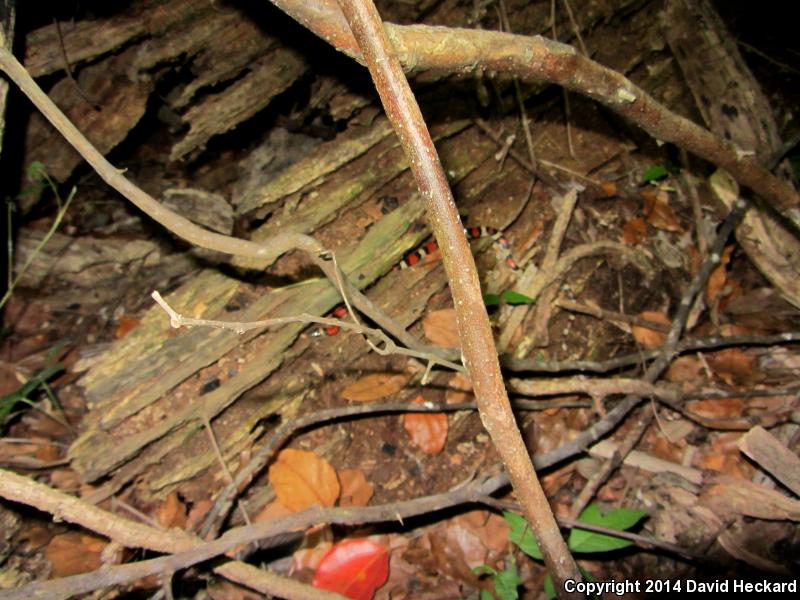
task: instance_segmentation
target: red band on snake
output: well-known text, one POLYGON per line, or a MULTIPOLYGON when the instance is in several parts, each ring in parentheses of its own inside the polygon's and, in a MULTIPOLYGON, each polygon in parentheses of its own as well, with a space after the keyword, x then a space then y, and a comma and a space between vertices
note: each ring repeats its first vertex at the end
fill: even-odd
MULTIPOLYGON (((465 233, 468 240, 474 240, 489 237, 496 243, 503 253, 505 265, 513 271, 518 271, 519 267, 511 254, 511 247, 509 242, 498 230, 488 227, 478 227, 474 226, 465 228, 465 233)), ((407 269, 419 264, 428 256, 439 250, 439 244, 433 240, 424 244, 416 250, 408 254, 399 264, 399 269, 407 269)), ((336 335, 342 329, 335 324, 316 330, 312 335, 321 335, 321 331, 330 336, 336 335)), ((347 316, 347 308, 343 305, 338 305, 328 316, 341 320, 347 316)))

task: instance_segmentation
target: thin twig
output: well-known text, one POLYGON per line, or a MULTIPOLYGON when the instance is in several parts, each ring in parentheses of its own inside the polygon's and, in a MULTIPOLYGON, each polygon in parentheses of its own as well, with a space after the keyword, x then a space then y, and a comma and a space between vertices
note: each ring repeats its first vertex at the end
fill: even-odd
POLYGON ((618 444, 610 458, 604 462, 601 466, 592 476, 574 500, 570 509, 570 515, 573 519, 577 519, 603 484, 618 466, 622 464, 639 441, 656 414, 654 409, 649 411, 645 409, 636 423, 626 434, 622 442, 618 444))
MULTIPOLYGON (((519 80, 516 76, 513 80, 515 96, 520 114, 521 125, 525 139, 529 162, 533 167, 537 171, 537 161, 532 137, 530 129, 530 122, 525 105, 519 80)), ((499 0, 498 5, 503 28, 507 33, 512 33, 512 30, 504 0, 499 0)))
POLYGON ((320 317, 304 313, 287 317, 280 317, 262 320, 245 322, 225 321, 193 318, 184 316, 173 309, 163 298, 157 290, 150 295, 169 316, 171 327, 176 328, 183 326, 202 326, 232 331, 241 334, 251 330, 292 323, 314 323, 327 326, 336 326, 365 335, 371 348, 380 355, 400 354, 420 359, 431 364, 437 364, 459 372, 464 372, 463 366, 457 364, 430 353, 413 350, 399 346, 381 330, 365 327, 356 322, 344 321, 332 318, 320 317), (377 343, 373 343, 369 338, 374 338, 377 343))
POLYGON ((599 319, 603 319, 631 324, 665 333, 669 332, 669 326, 662 323, 656 322, 642 317, 623 314, 618 312, 608 311, 595 306, 592 306, 568 300, 562 299, 557 301, 557 305, 562 309, 592 316, 599 319))
MULTIPOLYGON (((543 170, 534 168, 530 162, 517 151, 509 147, 508 150, 508 155, 533 176, 540 179, 554 189, 560 192, 564 191, 565 187, 557 180, 548 174, 543 170)), ((539 158, 536 164, 561 171, 570 175, 599 186, 600 182, 559 164, 555 163, 539 158)), ((486 122, 479 118, 472 120, 476 126, 502 149, 504 149, 506 144, 505 140, 491 129, 486 122)))
POLYGON ((53 21, 55 25, 60 50, 64 64, 64 68, 68 79, 73 85, 79 96, 83 100, 96 111, 101 111, 101 107, 88 96, 81 87, 77 80, 74 78, 69 60, 67 54, 60 23, 55 17, 53 21))
MULTIPOLYGON (((202 418, 204 426, 208 436, 216 458, 230 484, 234 484, 234 478, 224 458, 211 425, 211 423, 207 415, 203 414, 202 418)), ((240 503, 238 503, 238 507, 245 523, 249 525, 251 522, 250 518, 244 506, 240 503)))

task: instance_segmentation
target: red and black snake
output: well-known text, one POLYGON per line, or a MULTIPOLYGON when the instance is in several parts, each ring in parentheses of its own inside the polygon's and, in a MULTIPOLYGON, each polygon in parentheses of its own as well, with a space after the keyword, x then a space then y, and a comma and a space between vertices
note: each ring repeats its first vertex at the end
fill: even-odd
MULTIPOLYGON (((464 228, 467 239, 471 241, 483 238, 491 238, 497 244, 504 256, 504 264, 515 272, 520 268, 512 256, 510 242, 497 230, 490 227, 480 227, 474 226, 464 228)), ((428 256, 438 251, 439 247, 437 240, 431 240, 407 255, 399 264, 399 269, 407 269, 419 264, 428 256)), ((340 329, 336 324, 317 329, 312 335, 320 335, 324 334, 330 336, 336 335, 340 329)), ((329 313, 329 317, 343 320, 347 315, 348 311, 344 305, 339 305, 329 313)))

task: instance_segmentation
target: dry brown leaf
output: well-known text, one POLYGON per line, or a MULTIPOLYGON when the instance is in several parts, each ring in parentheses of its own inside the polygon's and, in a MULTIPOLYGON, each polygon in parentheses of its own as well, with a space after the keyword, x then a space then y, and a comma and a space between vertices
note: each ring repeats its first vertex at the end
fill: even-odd
POLYGON ((703 379, 704 366, 701 360, 695 356, 688 355, 676 358, 670 366, 665 375, 665 380, 675 383, 682 384, 703 379))
POLYGON ((727 282, 727 274, 726 267, 729 263, 734 246, 729 244, 724 250, 720 258, 720 262, 714 269, 710 275, 705 290, 705 296, 707 304, 713 303, 717 298, 727 282))
POLYGON ((194 503, 187 515, 186 530, 191 531, 195 530, 205 518, 211 508, 213 507, 214 503, 211 499, 203 499, 194 503))
POLYGON ((677 444, 672 442, 659 432, 659 435, 655 435, 652 440, 648 440, 648 453, 658 458, 680 464, 683 458, 686 444, 677 444))
POLYGON ((404 387, 407 381, 407 376, 401 374, 385 373, 374 373, 365 376, 359 379, 345 388, 342 393, 342 397, 347 400, 364 402, 377 400, 389 396, 398 392, 404 387))
POLYGON ((261 522, 273 519, 284 517, 289 515, 293 512, 287 508, 277 499, 275 499, 265 505, 257 515, 251 519, 254 522, 261 522))
POLYGON ((177 491, 172 491, 158 508, 155 516, 158 523, 167 529, 172 528, 176 528, 185 529, 187 521, 187 510, 185 506, 178 497, 177 491))
POLYGON ((738 432, 728 432, 719 434, 715 434, 710 444, 705 444, 699 453, 695 455, 694 466, 719 472, 741 480, 750 479, 754 470, 741 455, 738 450, 738 442, 742 434, 738 432))
MULTIPOLYGON (((435 455, 442 451, 446 442, 448 431, 448 422, 447 415, 443 413, 408 413, 403 415, 403 422, 404 428, 414 444, 427 454, 435 455)), ((424 398, 420 394, 412 403, 424 403, 424 398)))
POLYGON ((499 515, 486 510, 476 509, 460 515, 454 519, 456 523, 478 536, 484 546, 497 556, 502 555, 507 551, 509 544, 508 538, 510 531, 510 527, 505 519, 499 515))
POLYGON ((342 490, 341 491, 340 506, 354 506, 356 507, 367 506, 374 492, 374 486, 366 480, 366 477, 361 469, 347 469, 339 472, 339 478, 342 490))
POLYGON ((106 541, 91 535, 74 532, 71 532, 53 537, 44 553, 46 557, 53 567, 53 576, 62 577, 94 571, 101 566, 101 553, 107 545, 106 541))
POLYGON ((754 383, 762 379, 762 373, 757 370, 754 358, 738 348, 729 348, 714 353, 707 356, 707 361, 714 373, 722 379, 729 385, 754 383))
POLYGON ((458 332, 455 310, 451 308, 434 311, 427 314, 424 318, 422 323, 425 336, 434 344, 440 347, 447 348, 460 348, 460 340, 458 332))
POLYGON ((741 398, 721 398, 719 399, 711 399, 690 401, 686 408, 693 413, 705 418, 711 419, 734 418, 741 417, 744 413, 746 404, 741 398))
POLYGON ((31 554, 40 550, 50 543, 54 536, 52 529, 44 523, 39 523, 32 521, 19 531, 19 549, 22 554, 26 553, 31 554))
POLYGON ((618 188, 616 183, 612 181, 600 181, 600 187, 606 198, 611 198, 617 195, 618 191, 618 188))
MULTIPOLYGON (((632 332, 635 339, 641 346, 647 349, 654 349, 662 346, 666 339, 666 333, 658 331, 637 325, 632 325, 632 332)), ((644 319, 669 326, 671 323, 670 319, 662 312, 650 311, 644 311, 638 315, 644 319)))
POLYGON ((641 218, 636 218, 627 222, 623 227, 623 242, 629 245, 636 245, 642 243, 648 239, 646 222, 641 218))
POLYGON ((471 381, 462 373, 455 373, 449 380, 447 384, 447 388, 445 392, 445 400, 447 404, 458 404, 472 401, 474 398, 471 381))
POLYGON ((80 478, 75 470, 71 469, 56 469, 51 472, 50 477, 50 484, 57 489, 65 491, 74 491, 79 489, 81 484, 80 478))
MULTIPOLYGON (((458 581, 462 581, 473 588, 480 588, 483 583, 473 571, 465 555, 465 549, 472 555, 470 561, 474 565, 477 558, 472 552, 480 552, 482 547, 479 541, 466 539, 451 539, 451 527, 448 522, 439 527, 432 529, 426 534, 430 545, 429 560, 424 563, 435 572, 443 574, 458 581)), ((485 547, 482 552, 486 552, 485 547)))
POLYGON ((285 507, 294 512, 299 512, 315 505, 326 507, 333 506, 340 494, 340 485, 334 469, 326 460, 312 452, 293 449, 285 449, 280 452, 275 462, 269 469, 268 476, 278 498, 285 507))
POLYGON ((681 232, 682 228, 678 219, 674 212, 669 205, 669 197, 668 193, 662 190, 656 191, 648 189, 643 191, 642 195, 645 201, 644 213, 649 224, 658 229, 674 232, 681 232))
POLYGON ((563 488, 568 484, 575 469, 574 465, 565 465, 565 466, 548 473, 541 478, 542 485, 547 495, 553 497, 563 488))
POLYGON ((451 546, 459 549, 459 554, 470 568, 473 569, 486 563, 488 556, 488 549, 484 544, 480 536, 471 529, 463 526, 454 520, 449 522, 446 528, 446 538, 451 546))
POLYGON ((290 572, 293 573, 303 570, 315 571, 322 560, 330 551, 333 546, 333 542, 326 541, 313 548, 305 548, 295 551, 292 556, 292 562, 290 572))

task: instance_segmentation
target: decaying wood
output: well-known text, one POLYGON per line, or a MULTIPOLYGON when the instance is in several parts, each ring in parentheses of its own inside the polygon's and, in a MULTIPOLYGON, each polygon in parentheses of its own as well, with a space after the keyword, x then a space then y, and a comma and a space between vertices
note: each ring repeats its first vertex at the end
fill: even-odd
MULTIPOLYGON (((782 144, 770 103, 744 61, 735 42, 708 1, 669 0, 661 17, 665 34, 687 83, 695 98, 696 107, 711 130, 736 144, 742 151, 753 152, 765 162, 781 150, 782 144)), ((800 240, 785 224, 767 211, 750 210, 736 231, 737 239, 755 266, 793 305, 800 307, 800 282, 796 274, 800 271, 800 240)), ((720 197, 729 209, 736 193, 729 182, 730 195, 720 197)), ((730 177, 720 175, 719 179, 730 177)))
MULTIPOLYGON (((76 92, 74 83, 67 78, 61 79, 48 92, 50 97, 103 154, 107 153, 125 139, 144 114, 149 96, 153 90, 153 81, 133 81, 124 74, 135 56, 135 50, 130 49, 82 69, 77 76, 77 81, 85 95, 92 99, 93 103, 101 107, 99 111, 76 92)), ((56 180, 65 180, 83 159, 51 126, 40 113, 31 116, 24 165, 37 160, 47 165, 48 173, 56 180)))
POLYGON ((796 495, 800 497, 800 458, 776 438, 762 427, 758 426, 751 430, 739 440, 738 445, 740 450, 789 489, 796 495))
MULTIPOLYGON (((202 149, 211 137, 229 131, 266 106, 306 71, 305 62, 297 51, 282 47, 275 35, 237 9, 228 7, 221 11, 212 4, 181 0, 165 3, 148 1, 134 4, 126 13, 107 19, 61 25, 65 52, 71 64, 81 67, 78 81, 88 96, 115 118, 93 115, 94 109, 76 94, 71 82, 62 79, 51 93, 59 106, 66 109, 71 119, 104 153, 114 147, 135 125, 144 109, 143 99, 149 95, 160 68, 179 60, 192 66, 193 79, 180 93, 168 97, 168 108, 161 115, 175 127, 187 129, 186 135, 173 146, 170 157, 177 160, 202 149), (200 91, 227 82, 219 91, 204 94, 200 100, 190 105, 200 91), (130 48, 119 57, 107 54, 125 47, 130 48), (108 73, 119 74, 112 80, 107 77, 108 73)), ((27 42, 26 67, 35 77, 64 69, 56 25, 49 25, 29 34, 27 42)), ((63 152, 63 143, 44 124, 31 161, 44 156, 68 156, 70 161, 50 168, 52 176, 64 179, 80 161, 71 148, 63 152)))
POLYGON ((70 236, 58 233, 53 234, 46 245, 37 252, 37 247, 41 244, 46 232, 25 230, 17 239, 16 252, 16 263, 24 266, 30 259, 30 265, 19 281, 21 285, 29 287, 40 287, 48 277, 54 277, 60 280, 85 289, 95 286, 112 285, 124 268, 131 263, 150 266, 158 264, 160 259, 158 245, 153 242, 145 240, 101 239, 86 236, 76 239, 70 236))
MULTIPOLYGON (((76 469, 86 478, 92 480, 104 475, 137 454, 143 447, 204 414, 210 419, 231 404, 239 394, 261 381, 282 363, 282 355, 303 327, 295 324, 262 336, 247 334, 240 336, 230 332, 195 329, 157 345, 157 352, 137 359, 131 356, 117 357, 122 368, 109 379, 86 389, 91 397, 103 399, 93 407, 101 417, 96 429, 84 434, 72 447, 70 454, 76 469), (197 401, 193 393, 170 395, 163 406, 166 393, 196 372, 199 367, 215 364, 222 355, 234 348, 243 359, 234 376, 220 374, 221 385, 197 401), (246 342, 256 337, 254 348, 246 342)), ((354 251, 340 261, 343 271, 360 284, 366 286, 401 257, 405 247, 419 242, 419 235, 408 231, 409 227, 421 214, 421 206, 412 202, 375 226, 354 251), (380 250, 388 264, 380 266, 373 260, 380 250)), ((328 281, 315 280, 297 286, 277 289, 256 300, 235 316, 235 320, 245 321, 304 312, 322 314, 338 303, 338 294, 328 281)), ((198 277, 192 287, 198 292, 197 301, 211 297, 207 277, 198 277)), ((190 315, 195 309, 170 297, 170 304, 190 315)), ((167 325, 162 318, 161 340, 165 337, 167 325)), ((152 347, 155 340, 148 340, 144 347, 152 347)))
MULTIPOLYGON (((187 452, 189 438, 200 437, 189 424, 198 413, 212 416, 228 409, 237 396, 263 379, 289 356, 285 354, 300 329, 296 326, 262 336, 238 337, 230 333, 192 330, 170 336, 162 314, 154 309, 145 316, 140 326, 115 345, 82 379, 92 409, 85 422, 88 430, 71 451, 75 466, 88 480, 113 475, 111 490, 140 475, 146 464, 173 465, 172 473, 159 469, 161 475, 153 478, 153 492, 161 492, 214 463, 209 450, 187 452), (222 382, 218 388, 197 398, 203 383, 217 378, 222 382), (271 357, 266 361, 253 359, 259 354, 271 357), (246 360, 244 368, 236 362, 246 360)), ((388 193, 402 197, 410 194, 408 176, 396 180, 407 167, 384 119, 377 119, 370 128, 356 124, 265 184, 251 188, 236 207, 241 213, 270 211, 273 215, 251 236, 257 241, 285 229, 308 233, 332 221, 344 207, 355 208, 367 198, 378 198, 388 193)), ((247 319, 305 312, 322 314, 336 302, 332 289, 330 295, 309 292, 310 288, 276 291, 258 300, 240 280, 207 270, 183 286, 169 298, 171 304, 193 316, 247 319), (240 306, 253 302, 242 313, 227 313, 225 306, 240 306)), ((491 193, 491 189, 527 189, 525 173, 509 164, 501 174, 490 158, 497 149, 490 140, 462 121, 435 126, 433 132, 453 183, 468 178, 465 194, 491 193)), ((373 262, 364 284, 390 269, 403 253, 413 248, 429 231, 419 222, 392 246, 391 237, 375 242, 382 251, 364 250, 373 262)), ((266 403, 266 407, 246 409, 238 431, 223 432, 221 443, 230 456, 250 444, 257 434, 252 423, 278 409, 276 404, 266 403)), ((237 265, 263 269, 269 262, 253 259, 237 259, 237 265)), ((397 227, 386 216, 372 226, 392 231, 397 227)), ((541 144, 552 145, 549 123, 543 125, 541 144)), ((417 316, 422 309, 422 297, 407 307, 417 316)), ((631 50, 638 58, 625 64, 633 69, 647 54, 631 50)), ((147 63, 156 64, 168 54, 163 54, 147 63)), ((489 225, 503 227, 506 223, 488 221, 489 225)))
MULTIPOLYGON (((160 309, 154 308, 140 325, 87 374, 82 381, 93 409, 86 422, 92 428, 71 450, 76 466, 88 479, 99 477, 134 455, 143 447, 192 418, 191 409, 174 415, 187 400, 186 395, 196 393, 196 381, 187 379, 199 370, 204 381, 225 366, 211 367, 217 360, 255 335, 237 336, 228 332, 209 332, 203 329, 190 330, 176 337, 170 335, 160 309), (144 415, 131 418, 152 403, 159 403, 149 411, 172 416, 154 427, 151 419, 144 415), (185 388, 172 389, 185 380, 185 388), (161 407, 159 399, 164 396, 167 403, 161 407), (100 432, 114 428, 113 434, 100 432)), ((252 302, 243 313, 226 313, 223 306, 238 295, 250 298, 241 282, 213 271, 199 274, 169 298, 171 304, 186 313, 209 318, 222 314, 225 318, 245 320, 306 312, 321 315, 337 303, 335 291, 325 282, 276 291, 252 302)), ((357 250, 341 250, 342 267, 361 285, 366 285, 388 270, 427 234, 427 228, 418 222, 412 230, 403 234, 421 215, 419 205, 413 200, 373 225, 357 250), (358 272, 352 270, 353 260, 360 266, 358 272)), ((376 193, 406 167, 395 142, 390 142, 377 165, 372 157, 364 157, 328 179, 324 178, 305 192, 318 191, 320 200, 300 205, 299 227, 310 221, 310 229, 327 219, 344 205, 355 202, 363 191, 372 189, 376 193)), ((294 326, 278 346, 261 343, 258 352, 275 359, 266 362, 250 360, 244 370, 202 399, 202 406, 215 405, 205 413, 215 414, 242 392, 267 376, 281 361, 280 354, 303 327, 294 326)), ((456 181, 474 168, 472 160, 483 161, 493 153, 493 143, 484 139, 481 146, 473 129, 468 143, 465 139, 442 140, 456 181)), ((284 215, 278 214, 266 227, 283 227, 284 215)), ((236 354, 249 357, 258 353, 247 346, 237 349, 236 354)), ((411 304, 416 315, 421 311, 422 304, 411 304)), ((336 152, 334 144, 326 148, 330 154, 336 152)), ((323 163, 320 167, 320 178, 327 168, 323 163)), ((262 337, 273 338, 278 332, 262 337)), ((170 449, 182 445, 171 443, 170 449)))

